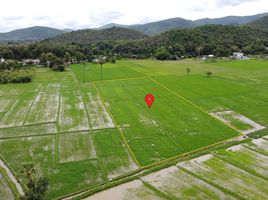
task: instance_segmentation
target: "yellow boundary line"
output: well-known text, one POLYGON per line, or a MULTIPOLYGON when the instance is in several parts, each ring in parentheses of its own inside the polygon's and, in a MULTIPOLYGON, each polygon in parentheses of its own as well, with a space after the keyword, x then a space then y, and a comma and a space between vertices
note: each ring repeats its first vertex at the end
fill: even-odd
POLYGON ((124 135, 123 131, 117 124, 113 116, 110 111, 107 107, 104 101, 102 96, 96 86, 94 82, 93 81, 93 85, 98 94, 99 95, 102 102, 105 108, 109 114, 112 119, 112 120, 120 134, 123 140, 123 141, 127 148, 130 153, 130 154, 134 161, 138 166, 140 168, 141 166, 137 159, 136 159, 135 155, 128 144, 124 135))

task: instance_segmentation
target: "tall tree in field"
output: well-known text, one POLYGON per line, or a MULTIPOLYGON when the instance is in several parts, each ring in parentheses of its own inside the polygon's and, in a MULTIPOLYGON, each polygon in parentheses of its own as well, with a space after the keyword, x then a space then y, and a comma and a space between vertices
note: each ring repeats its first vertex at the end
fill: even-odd
POLYGON ((192 69, 188 68, 186 70, 188 76, 190 74, 191 70, 192 69))
POLYGON ((101 58, 98 62, 101 66, 101 81, 103 78, 103 76, 102 73, 103 75, 102 71, 103 73, 102 67, 104 66, 102 65, 106 63, 106 59, 105 58, 101 58))
POLYGON ((25 196, 20 198, 23 200, 43 200, 46 192, 48 188, 48 178, 44 177, 37 178, 37 174, 33 164, 29 164, 27 165, 23 165, 23 169, 21 171, 26 180, 26 185, 28 190, 25 192, 25 196))
POLYGON ((212 72, 208 71, 207 73, 206 71, 206 74, 208 78, 212 76, 212 72))
POLYGON ((67 69, 68 68, 69 70, 69 63, 71 60, 71 56, 69 52, 65 52, 64 59, 64 61, 67 69))

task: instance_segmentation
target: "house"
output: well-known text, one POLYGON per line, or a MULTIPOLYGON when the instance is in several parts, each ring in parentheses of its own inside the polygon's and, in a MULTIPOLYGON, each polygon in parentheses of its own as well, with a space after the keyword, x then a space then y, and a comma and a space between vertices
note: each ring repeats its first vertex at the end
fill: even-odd
POLYGON ((231 58, 235 59, 243 60, 250 59, 246 56, 243 56, 245 55, 241 52, 234 52, 232 57, 231 55, 231 58))
POLYGON ((25 59, 21 61, 25 64, 33 63, 31 64, 34 64, 39 65, 40 61, 39 59, 25 59))
POLYGON ((215 57, 213 54, 209 54, 211 55, 204 55, 200 58, 203 60, 211 59, 215 57))
POLYGON ((233 58, 238 59, 242 59, 244 56, 244 54, 240 52, 234 52, 233 54, 233 58))
POLYGON ((101 59, 93 59, 92 62, 96 64, 98 64, 100 60, 101 59))
POLYGON ((208 55, 208 58, 212 58, 216 57, 212 54, 208 55))

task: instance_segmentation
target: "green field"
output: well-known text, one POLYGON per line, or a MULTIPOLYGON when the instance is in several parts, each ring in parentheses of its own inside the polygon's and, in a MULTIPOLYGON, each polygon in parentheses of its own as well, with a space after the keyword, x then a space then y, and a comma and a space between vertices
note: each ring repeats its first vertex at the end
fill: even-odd
MULTIPOLYGON (((0 156, 11 169, 16 177, 21 178, 19 172, 23 164, 34 163, 39 174, 49 176, 49 188, 46 199, 53 199, 123 177, 136 172, 143 167, 149 167, 183 155, 187 153, 195 152, 207 147, 229 139, 239 137, 242 131, 251 127, 241 122, 233 121, 235 129, 211 115, 212 112, 231 110, 248 118, 264 127, 268 127, 268 62, 261 60, 237 61, 220 61, 208 63, 193 60, 177 61, 131 60, 121 60, 114 64, 107 63, 103 65, 103 80, 100 80, 100 66, 96 64, 87 64, 84 71, 82 64, 75 64, 71 66, 71 71, 59 72, 53 72, 44 68, 38 69, 32 83, 0 85, 0 156), (154 93, 155 101, 150 110, 145 103, 144 98, 147 93, 154 93), (213 76, 209 78, 204 75, 208 71, 213 72, 213 76), (186 74, 186 68, 191 68, 190 76, 186 74)), ((229 171, 222 160, 226 159, 244 165, 248 164, 247 170, 252 172, 252 177, 245 177, 245 182, 257 175, 259 181, 254 187, 261 190, 259 198, 266 194, 262 187, 264 180, 260 175, 264 167, 261 162, 262 156, 253 161, 249 161, 256 155, 251 152, 238 152, 234 155, 230 152, 217 152, 218 156, 208 167, 219 166, 219 170, 229 171), (241 157, 245 157, 243 161, 238 161, 241 157)), ((203 183, 198 188, 207 192, 214 191, 216 195, 223 193, 203 183)), ((147 186, 143 189, 146 194, 160 198, 158 193, 152 193, 147 186)), ((267 128, 251 134, 258 135, 267 135, 267 128)), ((181 171, 178 176, 183 176, 186 180, 191 181, 191 177, 181 171)), ((204 174, 208 178, 214 176, 213 172, 204 174)), ((249 148, 255 149, 254 145, 249 144, 249 148)), ((240 195, 244 195, 241 188, 240 195)))

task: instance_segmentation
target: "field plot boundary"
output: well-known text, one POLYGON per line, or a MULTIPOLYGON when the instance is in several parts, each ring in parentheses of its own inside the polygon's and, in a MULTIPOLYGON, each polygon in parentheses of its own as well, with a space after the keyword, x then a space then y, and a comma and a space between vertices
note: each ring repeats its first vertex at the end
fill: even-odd
POLYGON ((121 136, 123 140, 123 142, 126 146, 128 150, 129 151, 131 156, 136 164, 137 164, 138 167, 141 167, 140 163, 138 161, 135 156, 135 155, 128 144, 125 137, 123 133, 123 130, 119 127, 110 111, 105 104, 105 103, 102 96, 101 95, 94 82, 93 81, 93 85, 99 96, 103 104, 110 116, 117 129, 121 136))

